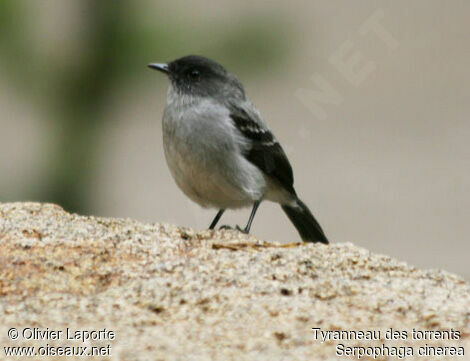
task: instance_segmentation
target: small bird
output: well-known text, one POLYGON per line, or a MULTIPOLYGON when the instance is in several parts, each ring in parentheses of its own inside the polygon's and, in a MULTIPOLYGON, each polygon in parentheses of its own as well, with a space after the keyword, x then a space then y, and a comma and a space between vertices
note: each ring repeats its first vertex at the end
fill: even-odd
POLYGON ((163 141, 165 157, 173 178, 184 194, 202 207, 219 209, 208 229, 214 229, 226 209, 235 209, 249 206, 253 206, 247 225, 243 230, 237 227, 242 232, 249 233, 255 214, 262 200, 267 200, 279 203, 305 242, 319 242, 328 244, 328 240, 321 227, 308 208, 298 197, 294 189, 292 168, 282 148, 255 107, 247 97, 240 81, 220 64, 202 56, 189 55, 167 63, 152 63, 147 66, 168 75, 170 82, 163 117, 163 141))

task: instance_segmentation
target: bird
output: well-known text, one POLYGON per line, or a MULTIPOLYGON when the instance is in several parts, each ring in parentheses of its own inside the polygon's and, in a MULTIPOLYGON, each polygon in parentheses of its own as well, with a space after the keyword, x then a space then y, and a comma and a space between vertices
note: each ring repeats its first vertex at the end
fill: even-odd
POLYGON ((293 171, 285 152, 258 111, 247 96, 241 82, 217 62, 199 55, 188 55, 166 63, 149 63, 148 67, 168 75, 169 84, 162 122, 163 145, 166 161, 174 181, 186 196, 204 208, 219 210, 208 228, 213 231, 226 209, 253 207, 245 228, 236 227, 240 232, 249 233, 256 213, 261 202, 266 200, 278 203, 297 230, 302 240, 308 242, 328 244, 329 242, 323 230, 304 202, 300 200, 294 188, 293 171))

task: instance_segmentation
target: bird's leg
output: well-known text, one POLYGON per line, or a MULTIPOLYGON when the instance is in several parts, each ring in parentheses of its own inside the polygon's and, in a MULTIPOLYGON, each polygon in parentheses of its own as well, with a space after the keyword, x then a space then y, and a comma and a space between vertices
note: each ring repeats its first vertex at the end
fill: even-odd
POLYGON ((248 222, 246 226, 243 230, 241 229, 237 226, 237 229, 242 232, 245 233, 249 233, 251 226, 252 223, 258 208, 260 204, 260 201, 256 201, 253 206, 248 222))
POLYGON ((209 227, 209 230, 213 230, 217 224, 223 214, 225 210, 226 209, 220 209, 211 223, 209 227))

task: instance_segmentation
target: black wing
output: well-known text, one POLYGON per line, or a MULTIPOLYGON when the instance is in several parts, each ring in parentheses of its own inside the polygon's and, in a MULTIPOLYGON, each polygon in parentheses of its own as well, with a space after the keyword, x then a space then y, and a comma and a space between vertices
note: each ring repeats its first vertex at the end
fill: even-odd
POLYGON ((230 116, 238 130, 247 138, 252 141, 252 146, 245 155, 245 157, 267 175, 276 180, 290 193, 295 195, 295 191, 293 187, 293 173, 292 168, 282 148, 273 135, 269 130, 261 126, 251 118, 251 116, 243 109, 237 107, 232 110, 230 116))

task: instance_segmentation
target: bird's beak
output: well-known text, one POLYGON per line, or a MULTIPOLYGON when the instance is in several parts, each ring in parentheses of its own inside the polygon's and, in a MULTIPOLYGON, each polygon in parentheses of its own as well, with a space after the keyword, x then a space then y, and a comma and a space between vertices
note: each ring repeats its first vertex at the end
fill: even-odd
POLYGON ((148 66, 149 68, 157 70, 166 74, 170 73, 169 72, 168 64, 162 63, 152 63, 148 64, 148 66))

